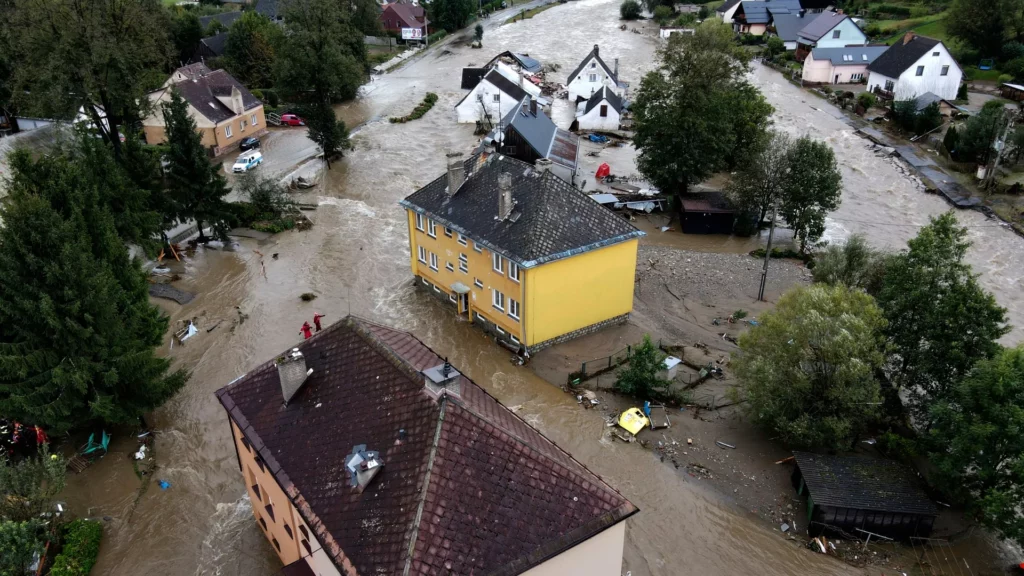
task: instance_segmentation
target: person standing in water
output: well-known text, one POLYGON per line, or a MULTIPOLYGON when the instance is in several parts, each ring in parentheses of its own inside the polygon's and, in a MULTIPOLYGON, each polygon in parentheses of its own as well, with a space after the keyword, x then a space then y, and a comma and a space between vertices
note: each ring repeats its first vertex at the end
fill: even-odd
POLYGON ((304 339, 309 339, 312 335, 312 328, 308 322, 304 322, 301 328, 301 332, 304 336, 304 339))
POLYGON ((326 316, 318 313, 314 313, 313 321, 317 332, 322 330, 321 322, 321 318, 326 316))

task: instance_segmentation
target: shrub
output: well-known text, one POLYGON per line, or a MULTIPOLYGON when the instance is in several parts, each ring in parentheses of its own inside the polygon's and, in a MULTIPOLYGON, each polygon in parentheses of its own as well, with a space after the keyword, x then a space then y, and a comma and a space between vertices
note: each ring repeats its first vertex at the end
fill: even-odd
POLYGON ((875 95, 869 92, 863 92, 857 96, 857 103, 866 110, 871 108, 875 106, 877 99, 875 95))
POLYGON ((706 5, 702 5, 699 10, 697 16, 698 20, 704 20, 710 16, 710 10, 706 5))
POLYGON ((262 101, 264 100, 264 94, 261 90, 257 89, 252 89, 251 92, 253 96, 262 101))
POLYGON ((659 5, 654 9, 653 14, 654 20, 663 25, 668 23, 674 15, 673 9, 667 6, 659 5))
POLYGON ((1002 56, 1003 60, 1007 61, 1019 58, 1024 58, 1024 44, 1014 41, 1005 43, 1002 49, 1002 56))
POLYGON ((658 373, 663 367, 663 356, 653 344, 649 335, 645 335, 642 343, 633 349, 629 359, 629 366, 619 372, 615 385, 617 391, 643 399, 654 398, 668 386, 668 382, 658 377, 658 373))
POLYGON ((50 572, 51 576, 87 576, 90 572, 97 559, 102 533, 102 525, 98 522, 90 520, 79 519, 72 522, 65 528, 64 546, 61 552, 55 559, 50 572))
POLYGON ((961 84, 958 90, 956 98, 958 100, 968 100, 968 94, 967 83, 961 84))
POLYGON ((423 102, 418 105, 414 109, 409 115, 402 117, 393 117, 389 118, 389 122, 394 123, 405 123, 420 118, 428 111, 431 109, 438 99, 438 96, 434 93, 428 92, 424 98, 423 102))
POLYGON ((945 135, 943 141, 943 148, 952 156, 958 147, 959 143, 959 134, 955 126, 950 126, 945 135))
POLYGON ((831 95, 833 93, 833 89, 829 86, 825 86, 821 88, 822 92, 827 95, 831 95))
POLYGON ((314 293, 308 292, 300 294, 300 299, 305 302, 308 302, 313 300, 317 298, 317 295, 314 293))
POLYGON ((772 36, 767 40, 766 45, 767 46, 766 50, 769 58, 774 58, 775 56, 786 52, 784 41, 777 36, 772 36))
POLYGON ((635 20, 641 18, 642 9, 640 3, 635 0, 625 0, 620 7, 620 15, 623 20, 635 20))
POLYGON ((446 37, 447 33, 444 29, 431 34, 427 38, 427 43, 434 43, 439 41, 446 37))
POLYGON ((1007 74, 1006 75, 1005 73, 998 76, 997 81, 1000 83, 1004 83, 1013 81, 1015 77, 1013 75, 1007 74))
POLYGON ((864 29, 864 33, 870 38, 874 38, 880 36, 882 33, 881 27, 878 25, 873 23, 870 24, 864 29))

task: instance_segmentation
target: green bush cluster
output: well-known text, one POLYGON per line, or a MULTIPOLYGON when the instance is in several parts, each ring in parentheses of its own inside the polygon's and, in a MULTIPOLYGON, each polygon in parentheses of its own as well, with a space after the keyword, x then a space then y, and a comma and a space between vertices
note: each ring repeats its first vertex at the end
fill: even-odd
POLYGON ((447 33, 444 29, 431 34, 427 38, 427 43, 433 43, 441 40, 446 37, 447 33))
POLYGON ((272 234, 274 234, 293 229, 296 224, 294 219, 290 217, 283 217, 275 220, 256 222, 251 225, 251 229, 261 232, 272 234))
POLYGON ((620 7, 620 13, 621 19, 628 20, 635 20, 641 18, 642 10, 640 3, 636 0, 625 0, 620 7))
POLYGON ((501 0, 492 0, 494 1, 485 4, 481 7, 481 11, 485 13, 491 13, 497 11, 501 9, 501 0))
POLYGON ((869 12, 870 18, 879 20, 890 19, 897 19, 906 18, 911 15, 911 9, 906 6, 890 4, 881 4, 872 8, 869 12))
POLYGON ((430 110, 436 102, 439 96, 432 92, 428 92, 424 98, 423 102, 418 105, 414 109, 409 115, 402 117, 393 117, 389 118, 389 123, 405 123, 420 118, 430 110))
POLYGON ((65 537, 62 551, 55 559, 54 564, 50 572, 51 576, 87 576, 90 572, 97 559, 102 533, 102 525, 96 521, 81 519, 71 522, 65 529, 65 537))

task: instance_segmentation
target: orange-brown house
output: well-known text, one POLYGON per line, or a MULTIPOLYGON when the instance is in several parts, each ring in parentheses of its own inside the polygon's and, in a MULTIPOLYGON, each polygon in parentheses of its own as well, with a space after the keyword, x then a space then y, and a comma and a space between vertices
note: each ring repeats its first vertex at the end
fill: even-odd
POLYGON ((262 102, 238 81, 224 70, 210 70, 205 64, 197 63, 177 69, 160 89, 151 92, 148 96, 152 105, 152 114, 142 122, 147 144, 160 144, 166 142, 165 128, 161 105, 170 101, 170 90, 176 90, 189 105, 189 112, 202 136, 202 144, 208 148, 213 156, 218 156, 236 149, 241 141, 250 136, 261 136, 267 132, 262 102))
POLYGON ((487 574, 545 576, 620 576, 626 519, 639 511, 633 504, 412 335, 350 316, 249 372, 216 393, 228 416, 240 469, 257 524, 285 566, 282 574, 309 576, 366 575, 487 574))
POLYGON ((429 22, 427 18, 425 9, 421 6, 400 2, 394 2, 383 5, 379 20, 382 26, 387 32, 401 32, 402 28, 419 29, 423 39, 429 34, 428 29, 429 22))

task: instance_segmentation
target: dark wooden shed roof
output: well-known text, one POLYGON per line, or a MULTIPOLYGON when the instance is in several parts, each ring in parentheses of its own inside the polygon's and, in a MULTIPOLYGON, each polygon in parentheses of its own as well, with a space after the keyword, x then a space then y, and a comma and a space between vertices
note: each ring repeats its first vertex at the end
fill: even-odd
POLYGON ((917 480, 907 467, 891 460, 864 456, 834 456, 794 451, 795 460, 815 505, 898 513, 905 513, 934 516, 938 513, 937 508, 920 487, 917 480))

